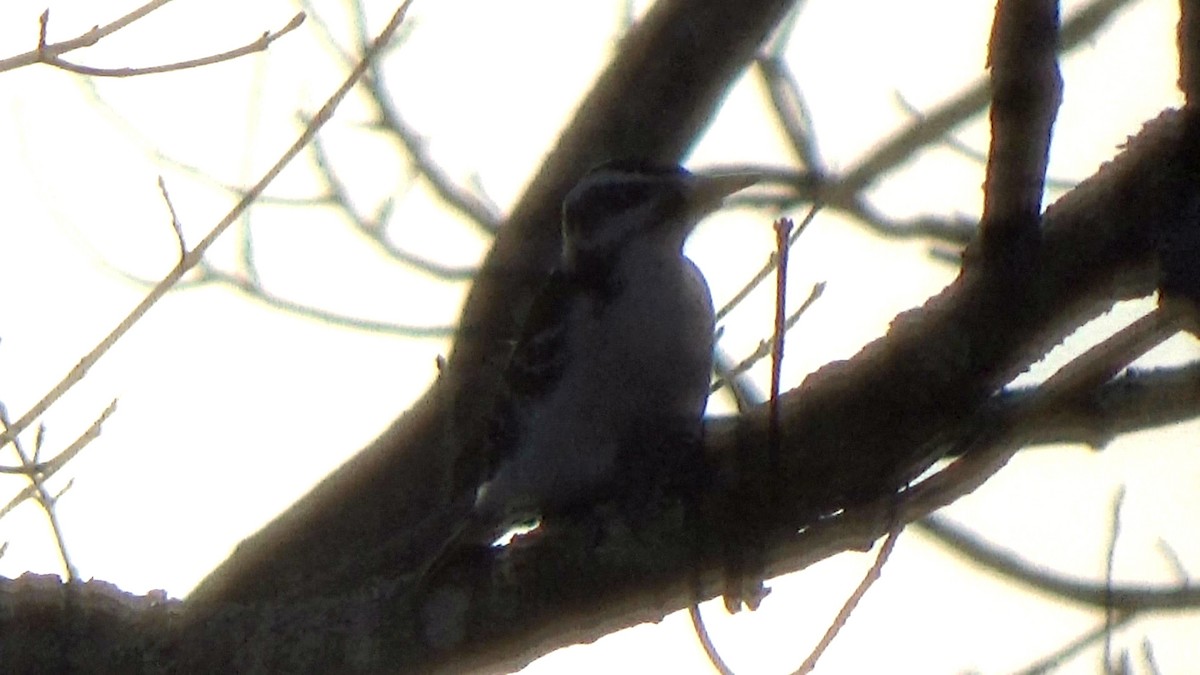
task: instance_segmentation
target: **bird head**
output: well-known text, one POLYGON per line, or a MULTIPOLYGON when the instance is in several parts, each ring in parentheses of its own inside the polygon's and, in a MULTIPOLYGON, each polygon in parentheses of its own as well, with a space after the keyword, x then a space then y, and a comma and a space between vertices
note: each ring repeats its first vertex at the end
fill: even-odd
POLYGON ((628 243, 639 237, 649 236, 678 251, 700 218, 719 208, 724 198, 759 181, 758 174, 693 174, 679 166, 637 161, 608 161, 590 170, 566 196, 563 205, 563 262, 568 269, 584 264, 604 264, 628 243))

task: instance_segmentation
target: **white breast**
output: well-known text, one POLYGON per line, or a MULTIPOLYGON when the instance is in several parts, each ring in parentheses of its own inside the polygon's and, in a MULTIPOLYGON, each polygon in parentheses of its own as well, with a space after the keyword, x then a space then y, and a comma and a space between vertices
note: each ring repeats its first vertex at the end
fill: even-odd
POLYGON ((698 430, 708 391, 712 354, 713 308, 707 285, 694 263, 679 254, 669 255, 651 242, 643 247, 634 242, 623 252, 613 277, 616 290, 611 297, 591 296, 572 307, 566 337, 566 361, 559 383, 549 395, 527 411, 517 450, 478 494, 476 513, 501 519, 564 508, 595 498, 615 477, 618 452, 648 434, 686 433, 698 430))

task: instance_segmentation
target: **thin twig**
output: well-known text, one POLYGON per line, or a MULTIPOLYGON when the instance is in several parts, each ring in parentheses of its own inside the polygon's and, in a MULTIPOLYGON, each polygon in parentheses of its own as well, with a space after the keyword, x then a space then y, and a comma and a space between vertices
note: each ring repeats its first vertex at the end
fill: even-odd
POLYGON ((770 488, 771 497, 769 501, 772 511, 777 511, 779 506, 779 494, 782 488, 779 484, 781 432, 781 426, 779 402, 785 341, 787 329, 787 275, 792 231, 795 226, 790 218, 781 218, 775 222, 777 263, 776 278, 776 303, 773 327, 771 377, 769 399, 767 446, 767 475, 771 482, 770 488))
POLYGON ((689 608, 689 616, 692 622, 693 630, 699 641, 711 665, 722 675, 734 675, 734 671, 726 663, 713 642, 705 624, 698 603, 693 603, 689 608))
MULTIPOLYGON (((744 286, 716 312, 716 320, 719 322, 741 303, 775 270, 779 263, 779 252, 773 252, 766 262, 744 286)), ((786 244, 790 249, 813 221, 820 210, 822 205, 814 203, 799 224, 793 227, 786 244)))
POLYGON ((733 400, 738 413, 745 413, 763 400, 761 394, 750 380, 746 376, 749 366, 735 371, 739 364, 734 363, 729 353, 718 344, 714 351, 714 380, 710 389, 710 395, 714 394, 722 389, 726 390, 733 400))
MULTIPOLYGON (((832 204, 837 202, 834 193, 855 194, 861 193, 883 175, 907 161, 919 151, 943 136, 950 130, 984 110, 990 101, 987 81, 982 78, 972 83, 957 94, 928 111, 922 121, 912 123, 876 145, 874 150, 849 170, 831 191, 824 194, 832 204)), ((1130 4, 1135 0, 1095 0, 1076 11, 1064 22, 1060 32, 1059 51, 1067 54, 1077 47, 1088 43, 1100 28, 1122 8, 1130 4)))
MULTIPOLYGON (((464 216, 484 233, 491 235, 499 228, 503 215, 493 202, 481 193, 476 182, 475 190, 459 185, 439 166, 427 149, 418 132, 406 123, 394 105, 393 97, 387 92, 381 69, 373 65, 362 81, 377 111, 377 120, 369 126, 375 130, 387 132, 395 137, 404 148, 415 174, 426 181, 442 201, 454 211, 464 216)), ((454 267, 442 265, 401 250, 377 235, 372 238, 401 263, 453 280, 471 278, 477 270, 473 267, 454 267)), ((314 19, 324 40, 344 61, 352 62, 352 55, 337 42, 329 25, 313 11, 314 19)), ((353 25, 358 45, 366 42, 365 12, 360 1, 352 4, 353 25)), ((327 165, 320 167, 324 176, 332 176, 334 171, 327 165)), ((366 221, 352 215, 351 222, 358 226, 366 221)), ((312 4, 304 1, 303 5, 312 12, 312 4)), ((333 197, 340 193, 331 189, 333 197)))
POLYGON ((758 57, 756 64, 773 103, 775 114, 788 138, 791 147, 803 167, 811 172, 824 173, 824 165, 817 147, 817 139, 811 113, 794 75, 782 54, 758 57))
MULTIPOLYGON (((743 466, 740 471, 743 480, 755 475, 766 479, 770 483, 759 488, 766 490, 769 496, 764 505, 773 512, 778 508, 782 487, 778 481, 780 458, 780 414, 778 402, 780 391, 785 338, 788 327, 786 300, 788 262, 794 222, 788 218, 781 218, 774 223, 776 238, 776 298, 772 347, 772 373, 770 389, 768 439, 764 463, 754 472, 743 466)), ((761 552, 753 552, 755 559, 750 577, 729 580, 737 585, 737 595, 725 597, 726 606, 747 603, 754 610, 763 596, 761 552), (748 579, 756 586, 748 600, 744 596, 748 579)), ((694 603, 689 609, 694 631, 712 665, 723 674, 731 672, 711 641, 699 610, 698 604, 694 603)), ((763 514, 753 514, 758 519, 763 514)))
MULTIPOLYGON (((1050 654, 1023 669, 1017 671, 1012 675, 1043 675, 1061 670, 1064 664, 1104 637, 1107 631, 1105 623, 1101 624, 1050 654)), ((1135 611, 1125 611, 1120 613, 1117 619, 1116 626, 1126 625, 1140 614, 1135 611)))
POLYGON ((50 525, 65 573, 68 582, 73 583, 80 580, 79 572, 70 557, 56 507, 58 499, 73 485, 73 480, 69 481, 56 495, 50 495, 41 479, 35 478, 33 487, 37 487, 37 501, 41 505, 50 525))
MULTIPOLYGON (((223 284, 269 306, 328 324, 358 330, 416 338, 443 338, 453 333, 454 327, 447 325, 418 325, 366 320, 337 313, 282 297, 266 291, 259 277, 248 240, 244 240, 241 250, 242 267, 233 273, 218 270, 201 261, 198 265, 200 274, 177 283, 175 289, 192 288, 211 283, 223 284)), ((384 253, 397 261, 433 275, 450 279, 473 272, 475 268, 448 266, 416 256, 392 245, 385 238, 368 235, 382 248, 384 253)), ((239 200, 247 196, 249 189, 214 180, 211 174, 166 154, 144 142, 145 151, 158 161, 168 164, 202 182, 228 193, 239 200)), ((306 198, 292 198, 260 194, 255 201, 258 205, 278 205, 303 208, 338 205, 339 198, 328 191, 323 195, 306 198)), ((110 263, 105 257, 93 250, 96 261, 110 272, 131 283, 143 286, 152 286, 159 282, 135 275, 110 263)), ((113 113, 113 121, 124 126, 127 133, 140 138, 140 131, 114 112, 106 101, 98 95, 94 88, 86 87, 93 103, 113 113)), ((317 151, 320 140, 318 135, 309 147, 317 151)), ((315 159, 320 169, 322 154, 318 153, 315 159)), ((303 118, 306 126, 311 119, 309 115, 303 118)))
POLYGON ((82 65, 69 62, 55 55, 43 52, 40 61, 57 68, 78 74, 95 77, 130 77, 169 72, 201 67, 231 60, 268 49, 270 44, 299 27, 305 19, 305 13, 297 13, 283 28, 275 32, 265 32, 256 40, 246 45, 221 53, 174 63, 154 66, 133 68, 100 68, 82 65))
POLYGON ((904 526, 901 524, 894 527, 887 535, 873 564, 855 590, 843 605, 839 612, 819 642, 802 665, 794 672, 798 675, 808 673, 815 669, 817 661, 829 647, 869 589, 881 576, 882 570, 894 549, 895 544, 904 526))
POLYGON ((396 108, 393 99, 386 90, 381 69, 375 68, 364 82, 379 118, 377 127, 395 136, 404 147, 413 166, 443 202, 454 211, 466 217, 483 234, 494 235, 503 220, 503 215, 494 210, 489 200, 483 199, 454 181, 437 162, 428 149, 427 144, 414 129, 405 121, 396 108))
POLYGON ((316 28, 318 34, 323 40, 327 48, 334 53, 346 68, 351 68, 357 61, 357 57, 344 47, 335 39, 333 30, 329 21, 326 21, 311 0, 300 0, 299 5, 304 12, 309 16, 312 22, 312 26, 316 28))
MULTIPOLYGON (((69 446, 48 462, 33 467, 42 477, 43 481, 49 478, 62 468, 84 448, 100 435, 102 424, 115 412, 118 400, 114 399, 90 426, 69 446)), ((0 518, 4 517, 23 501, 34 496, 36 491, 35 486, 31 485, 21 491, 0 509, 0 518)))
POLYGON ((0 60, 0 72, 6 71, 40 62, 47 56, 56 56, 76 49, 93 46, 103 38, 137 21, 170 2, 172 0, 153 0, 104 26, 97 26, 71 40, 50 44, 46 44, 46 27, 49 15, 47 9, 39 18, 39 34, 38 47, 28 52, 0 60))
MULTIPOLYGON (((14 438, 12 444, 22 463, 27 469, 26 476, 30 482, 28 489, 29 495, 35 498, 48 519, 59 553, 67 581, 73 583, 79 579, 78 571, 71 560, 56 509, 57 499, 70 488, 73 483, 69 481, 66 486, 55 495, 51 495, 45 486, 48 475, 32 470, 38 462, 45 439, 45 426, 40 424, 35 439, 32 454, 26 452, 19 437, 14 438)), ((0 421, 6 429, 10 426, 6 408, 0 407, 0 421)))
POLYGON ((1189 578, 1181 578, 1173 585, 1146 587, 1134 585, 1117 586, 1104 582, 1082 581, 1075 576, 1049 571, 1045 563, 1025 559, 1008 549, 999 546, 942 516, 931 515, 911 524, 919 533, 929 536, 946 549, 980 567, 1036 592, 1053 597, 1062 602, 1086 606, 1101 611, 1111 608, 1121 611, 1144 611, 1158 609, 1194 609, 1200 607, 1200 591, 1189 578))
POLYGON ((1120 513, 1124 503, 1126 489, 1123 484, 1118 490, 1113 499, 1110 523, 1110 533, 1106 556, 1105 583, 1105 630, 1104 645, 1102 656, 1104 666, 1100 672, 1107 672, 1112 662, 1112 650, 1115 628, 1116 610, 1112 602, 1114 587, 1113 577, 1115 564, 1116 549, 1120 534, 1120 513))
POLYGON ((1154 651, 1149 637, 1144 637, 1141 646, 1143 661, 1148 671, 1153 675, 1161 675, 1163 672, 1157 663, 1154 655, 1154 651))
POLYGON ((187 254, 187 249, 182 229, 182 225, 170 197, 162 175, 158 176, 158 187, 169 212, 171 219, 172 228, 176 239, 179 252, 179 261, 181 262, 187 254))
POLYGON ((1175 573, 1176 579, 1183 583, 1189 579, 1189 574, 1179 554, 1172 545, 1163 538, 1159 537, 1156 542, 1156 547, 1165 559, 1175 573))
POLYGON ((240 277, 218 270, 209 268, 205 270, 202 280, 224 284, 268 306, 283 310, 296 315, 331 325, 376 333, 396 335, 408 338, 430 338, 439 339, 452 335, 457 328, 452 325, 427 325, 401 324, 357 318, 296 302, 267 291, 262 285, 249 278, 240 277))
MULTIPOLYGON (((948 130, 944 136, 939 140, 939 144, 972 161, 982 166, 987 163, 987 153, 971 146, 948 130)), ((893 97, 899 109, 915 121, 920 121, 924 119, 924 113, 907 99, 900 91, 893 91, 893 97)), ((1047 176, 1045 182, 1047 189, 1051 189, 1064 192, 1072 189, 1079 184, 1079 180, 1047 176)))
POLYGON ((442 280, 461 281, 472 279, 478 271, 478 265, 453 266, 414 254, 397 246, 388 239, 386 228, 386 215, 391 208, 382 208, 379 217, 365 218, 354 206, 348 189, 331 166, 328 155, 320 138, 315 137, 311 147, 318 172, 324 184, 325 191, 331 204, 339 210, 358 233, 368 238, 382 252, 399 263, 442 280))
MULTIPOLYGON (((743 374, 760 361, 770 355, 771 351, 772 340, 768 338, 760 341, 756 349, 741 361, 728 367, 712 385, 710 393, 714 393, 729 383, 733 379, 743 374)), ((809 295, 801 305, 787 319, 785 323, 785 331, 790 331, 797 323, 801 317, 821 296, 826 286, 826 282, 819 282, 813 285, 809 295)))

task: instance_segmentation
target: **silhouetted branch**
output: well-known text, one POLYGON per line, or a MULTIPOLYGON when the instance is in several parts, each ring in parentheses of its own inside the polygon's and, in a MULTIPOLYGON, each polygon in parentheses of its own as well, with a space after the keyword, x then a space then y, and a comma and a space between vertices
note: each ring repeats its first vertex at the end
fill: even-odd
MULTIPOLYGON (((936 142, 955 127, 983 111, 991 101, 987 80, 981 79, 964 88, 961 92, 925 113, 923 119, 905 127, 880 144, 837 182, 836 195, 848 195, 860 193, 884 174, 906 161, 923 148, 936 142)), ((1073 13, 1061 26, 1058 50, 1065 54, 1086 42, 1122 8, 1131 4, 1133 0, 1095 0, 1073 13)), ((833 196, 826 196, 827 202, 833 205, 840 200, 833 196)))
POLYGON ((1193 0, 1180 0, 1179 4, 1181 17, 1178 28, 1177 41, 1179 56, 1179 73, 1178 86, 1184 94, 1187 104, 1194 107, 1200 103, 1200 6, 1193 0))
MULTIPOLYGON (((269 183, 273 181, 287 164, 303 149, 317 132, 332 116, 334 111, 365 70, 375 51, 371 51, 360 64, 326 102, 310 124, 293 144, 261 178, 255 185, 169 273, 149 292, 145 298, 50 391, 0 436, 0 447, 10 442, 87 374, 91 367, 100 360, 119 339, 191 269, 199 264, 216 239, 248 208, 269 183)), ((390 38, 402 20, 411 0, 406 0, 375 44, 376 50, 390 38)))
POLYGON ((48 10, 39 17, 39 33, 36 48, 28 52, 0 60, 0 72, 38 63, 47 58, 53 58, 70 51, 95 45, 102 39, 145 17, 152 12, 166 5, 170 0, 153 0, 104 26, 97 26, 73 39, 55 43, 46 43, 46 30, 48 19, 48 10))
POLYGON ((204 57, 163 65, 136 68, 101 68, 81 65, 69 62, 56 55, 61 52, 45 44, 45 34, 48 21, 49 9, 41 16, 41 33, 39 41, 38 61, 69 72, 94 77, 129 77, 170 72, 202 67, 234 59, 257 52, 265 51, 272 43, 300 26, 306 16, 302 13, 298 13, 282 28, 275 32, 264 32, 260 38, 246 45, 224 52, 204 57))
POLYGON ((1057 0, 998 0, 987 60, 990 71, 991 104, 990 108, 991 140, 984 184, 984 200, 978 241, 980 264, 999 264, 1010 268, 1014 280, 1022 279, 1040 251, 1040 213, 1053 124, 1062 100, 1062 81, 1057 60, 1059 13, 1057 0))
POLYGON ((464 188, 451 179, 437 162, 416 130, 407 123, 396 108, 383 80, 382 70, 376 66, 364 82, 378 117, 373 127, 390 134, 402 143, 413 166, 451 210, 464 216, 484 234, 494 234, 501 224, 503 215, 495 211, 491 202, 464 188))
MULTIPOLYGON (((116 409, 115 399, 82 435, 52 460, 45 463, 41 463, 41 453, 45 436, 45 426, 39 426, 32 454, 27 453, 18 435, 13 437, 12 444, 22 463, 22 472, 31 482, 0 511, 0 519, 27 498, 35 498, 47 516, 59 553, 68 582, 78 581, 79 575, 69 556, 55 506, 59 497, 72 486, 71 480, 56 495, 51 495, 44 483, 99 435, 101 425, 116 409)), ((11 427, 6 407, 0 404, 0 422, 7 433, 11 427)))
POLYGON ((387 222, 390 215, 390 203, 385 203, 374 217, 365 217, 355 207, 349 192, 332 165, 321 140, 318 136, 313 142, 312 149, 318 174, 323 183, 330 204, 338 210, 359 234, 365 237, 391 259, 413 269, 447 281, 459 281, 471 279, 478 271, 477 266, 449 266, 435 260, 416 255, 395 245, 387 236, 387 222))
MULTIPOLYGON (((1110 627, 1102 622, 1090 631, 1023 669, 1015 671, 1014 675, 1044 675, 1061 670, 1064 663, 1077 656, 1086 649, 1104 639, 1110 627)), ((1112 627, 1122 627, 1130 623, 1139 616, 1139 612, 1130 611, 1119 613, 1112 627)))
MULTIPOLYGON (((1103 449, 1116 438, 1129 433, 1167 426, 1200 416, 1200 362, 1182 366, 1128 370, 1112 380, 1058 407, 1051 416, 1033 421, 1024 430, 1029 446, 1070 443, 1082 444, 1094 449, 1103 449)), ((999 395, 993 405, 999 408, 1015 409, 1027 405, 1030 398, 1036 395, 1037 388, 1032 386, 1006 391, 999 395)))
POLYGON ((233 275, 207 267, 199 281, 220 283, 268 306, 327 324, 352 329, 411 338, 443 338, 454 333, 455 325, 428 325, 402 324, 358 318, 297 302, 274 294, 250 278, 233 275))
MULTIPOLYGON (((987 161, 987 153, 971 146, 961 140, 950 131, 940 140, 939 144, 984 167, 987 161)), ((916 121, 924 120, 923 112, 906 99, 898 90, 894 95, 897 106, 916 121)), ((1045 183, 1047 188, 1062 192, 1072 189, 1079 182, 1076 180, 1046 176, 1045 183)))
POLYGON ((1045 566, 1024 559, 987 541, 939 516, 930 516, 912 525, 917 530, 935 537, 937 541, 975 563, 1028 588, 1052 595, 1057 598, 1089 606, 1102 611, 1110 607, 1115 613, 1111 621, 1115 627, 1123 614, 1155 610, 1200 608, 1200 589, 1186 580, 1173 587, 1157 588, 1115 586, 1105 581, 1091 582, 1048 571, 1045 566))

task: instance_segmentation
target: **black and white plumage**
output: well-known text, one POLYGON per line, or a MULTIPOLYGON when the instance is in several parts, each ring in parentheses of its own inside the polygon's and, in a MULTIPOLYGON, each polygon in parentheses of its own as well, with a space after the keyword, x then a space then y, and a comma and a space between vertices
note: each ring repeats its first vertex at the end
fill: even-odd
POLYGON ((701 218, 719 207, 725 197, 756 182, 758 176, 745 174, 694 175, 679 167, 635 162, 609 162, 592 169, 566 196, 563 206, 563 246, 560 261, 536 298, 509 361, 489 443, 489 475, 477 491, 469 513, 429 564, 430 568, 463 537, 485 544, 513 526, 529 519, 578 508, 671 479, 671 470, 688 462, 680 453, 697 450, 710 382, 715 314, 707 283, 695 264, 682 254, 683 243, 701 218))
POLYGON ((708 286, 698 268, 682 252, 684 241, 702 217, 717 208, 725 197, 754 183, 758 177, 744 174, 699 176, 678 167, 632 162, 609 162, 591 170, 563 200, 563 256, 533 305, 505 376, 507 389, 493 442, 493 475, 477 490, 474 517, 502 529, 525 518, 589 503, 669 467, 679 459, 670 455, 699 439, 712 366, 714 311, 708 286))

